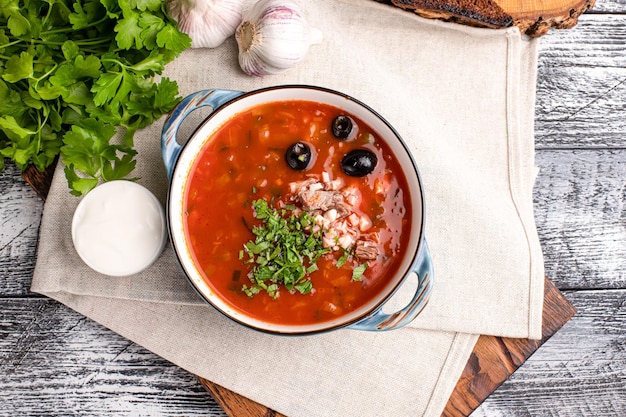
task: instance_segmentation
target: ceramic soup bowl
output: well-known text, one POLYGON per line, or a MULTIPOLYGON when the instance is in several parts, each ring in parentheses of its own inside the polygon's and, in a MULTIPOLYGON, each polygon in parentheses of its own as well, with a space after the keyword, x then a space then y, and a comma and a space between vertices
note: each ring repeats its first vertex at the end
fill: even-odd
MULTIPOLYGON (((320 87, 296 85, 286 85, 245 92, 215 89, 199 91, 183 99, 167 118, 162 131, 162 154, 170 184, 166 210, 171 244, 184 273, 201 297, 230 319, 254 329, 275 334, 292 335, 312 334, 346 327, 359 330, 382 331, 400 328, 413 320, 423 309, 429 298, 433 282, 433 271, 431 258, 424 235, 424 195, 417 167, 408 148, 397 132, 382 116, 365 104, 345 94, 320 87), (326 310, 336 314, 316 321, 297 323, 292 320, 291 313, 278 314, 271 319, 266 319, 246 310, 246 306, 236 306, 212 282, 210 270, 219 270, 219 262, 207 265, 199 261, 200 257, 193 249, 193 239, 212 241, 217 247, 230 238, 228 231, 220 236, 212 236, 214 229, 205 230, 200 238, 191 238, 191 209, 186 200, 199 159, 221 129, 238 115, 253 112, 262 106, 298 101, 333 107, 365 125, 377 139, 385 143, 385 149, 393 155, 394 163, 403 173, 407 190, 402 191, 403 197, 411 209, 407 211, 410 228, 401 244, 401 249, 392 255, 396 263, 391 273, 386 274, 373 295, 361 304, 344 312, 339 303, 326 303, 326 310), (191 112, 205 106, 210 113, 185 143, 180 145, 177 135, 182 123, 191 112), (411 295, 391 312, 383 312, 383 307, 399 288, 406 284, 410 275, 416 288, 405 287, 411 295)), ((253 298, 243 293, 241 288, 246 286, 248 274, 242 255, 245 241, 254 238, 249 226, 249 236, 242 240, 238 249, 234 249, 223 255, 230 258, 238 257, 237 271, 224 272, 215 274, 233 276, 229 291, 241 293, 236 297, 253 298)), ((241 228, 242 217, 228 220, 226 215, 222 223, 232 222, 233 236, 237 227, 241 228)), ((252 186, 243 204, 249 205, 258 189, 252 186)), ((280 169, 269 166, 268 175, 282 175, 280 169)), ((315 289, 309 294, 297 294, 299 300, 308 300, 315 293, 315 289)), ((205 198, 218 200, 219 192, 208 192, 205 198)), ((251 132, 249 136, 255 141, 263 133, 251 132)), ((275 164, 284 164, 285 156, 275 159, 275 164)), ((212 209, 208 208, 201 214, 210 218, 212 209)), ((316 131, 312 137, 329 130, 324 128, 316 131)), ((317 147, 318 159, 325 150, 317 147)), ((221 181, 210 177, 203 182, 221 181)), ((225 185, 228 189, 235 186, 226 181, 225 185)), ((350 283, 358 287, 364 283, 350 283)), ((249 169, 255 169, 252 162, 249 169)))

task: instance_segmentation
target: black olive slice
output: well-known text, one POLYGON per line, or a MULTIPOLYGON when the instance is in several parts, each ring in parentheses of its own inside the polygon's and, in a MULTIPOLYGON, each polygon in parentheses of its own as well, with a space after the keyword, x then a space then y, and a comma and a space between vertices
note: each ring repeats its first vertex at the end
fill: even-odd
POLYGON ((354 124, 352 119, 348 116, 344 115, 339 115, 333 120, 332 125, 332 129, 333 135, 339 139, 345 140, 349 137, 352 132, 354 128, 354 124))
POLYGON ((287 163, 292 169, 297 170, 305 170, 308 166, 311 160, 311 156, 312 156, 310 147, 306 143, 300 142, 296 142, 290 146, 287 150, 285 155, 285 159, 287 163))
POLYGON ((341 163, 343 172, 349 176, 362 177, 372 172, 377 164, 377 156, 372 152, 365 149, 355 149, 346 154, 343 158, 341 163))

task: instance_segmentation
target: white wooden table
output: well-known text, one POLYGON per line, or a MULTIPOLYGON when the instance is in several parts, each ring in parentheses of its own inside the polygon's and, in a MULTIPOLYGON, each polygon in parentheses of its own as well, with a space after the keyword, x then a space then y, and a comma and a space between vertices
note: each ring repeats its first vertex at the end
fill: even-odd
MULTIPOLYGON (((541 169, 534 192, 537 225, 545 255, 546 273, 578 309, 578 314, 570 321, 474 412, 473 416, 626 416, 626 0, 598 0, 593 11, 582 16, 576 28, 552 32, 541 40, 536 109, 536 137, 537 162, 541 169)), ((29 292, 43 203, 21 178, 18 170, 11 164, 0 176, 0 416, 54 415, 226 416, 193 376, 58 303, 29 292)))

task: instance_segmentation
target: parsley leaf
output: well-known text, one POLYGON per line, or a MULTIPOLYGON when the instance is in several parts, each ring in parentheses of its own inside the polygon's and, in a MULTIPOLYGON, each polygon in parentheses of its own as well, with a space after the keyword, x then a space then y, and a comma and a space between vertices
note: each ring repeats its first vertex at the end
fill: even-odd
POLYGON ((26 35, 31 28, 31 25, 28 19, 21 14, 19 10, 11 9, 9 13, 5 12, 8 17, 7 27, 10 29, 12 35, 17 36, 26 35))
POLYGON ((361 281, 363 275, 368 265, 365 263, 360 265, 353 269, 352 278, 353 281, 361 281))
POLYGON ((113 100, 116 96, 124 78, 124 74, 120 72, 108 72, 100 75, 96 81, 91 91, 95 93, 93 100, 96 106, 101 106, 113 100))
POLYGON ((115 27, 116 33, 117 31, 116 40, 119 47, 125 49, 131 49, 133 46, 139 49, 143 47, 143 40, 141 35, 142 29, 139 25, 139 16, 135 14, 131 14, 127 17, 122 18, 115 27))
POLYGON ((15 83, 23 79, 26 79, 32 76, 33 72, 33 56, 27 52, 22 52, 19 56, 15 55, 10 57, 6 60, 5 68, 2 75, 3 79, 11 83, 15 83))
POLYGON ((35 132, 24 128, 18 124, 14 117, 9 115, 0 117, 0 128, 6 135, 10 139, 17 141, 26 138, 35 133, 35 132))

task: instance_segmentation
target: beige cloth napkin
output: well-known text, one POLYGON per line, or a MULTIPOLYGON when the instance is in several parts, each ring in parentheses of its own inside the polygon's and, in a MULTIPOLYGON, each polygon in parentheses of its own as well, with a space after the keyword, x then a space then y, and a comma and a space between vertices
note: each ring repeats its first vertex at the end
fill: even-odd
MULTIPOLYGON (((435 285, 431 301, 422 314, 406 328, 380 334, 346 330, 308 337, 288 338, 262 334, 234 324, 203 303, 186 282, 169 247, 152 267, 136 276, 119 278, 99 276, 77 258, 70 237, 71 216, 79 200, 69 195, 61 167, 57 169, 43 214, 38 257, 31 290, 50 296, 184 368, 290 416, 439 416, 480 334, 540 338, 544 275, 542 254, 533 218, 532 189, 535 180, 533 123, 537 41, 522 39, 517 29, 485 30, 422 19, 408 12, 368 0, 301 2, 312 25, 323 31, 325 41, 312 47, 305 61, 285 73, 261 79, 246 76, 239 70, 234 38, 214 50, 188 50, 167 68, 166 75, 178 81, 182 95, 210 87, 246 91, 264 86, 290 83, 311 84, 337 89, 366 102, 390 121, 409 145, 420 169, 426 195, 426 235, 432 254, 435 271, 435 285)), ((160 121, 136 134, 139 180, 164 203, 168 185, 160 155, 160 121)), ((190 127, 202 117, 190 116, 190 127)))

